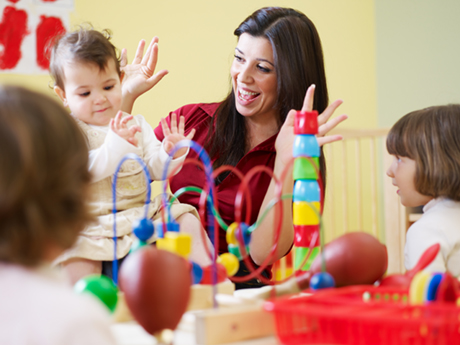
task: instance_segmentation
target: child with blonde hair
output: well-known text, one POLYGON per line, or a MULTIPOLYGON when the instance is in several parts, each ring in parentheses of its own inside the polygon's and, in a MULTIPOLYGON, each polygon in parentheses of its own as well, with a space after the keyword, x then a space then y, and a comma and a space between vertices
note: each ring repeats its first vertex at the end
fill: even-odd
POLYGON ((440 243, 440 251, 435 259, 426 269, 430 271, 443 272, 447 270, 456 276, 460 275, 460 105, 456 104, 441 106, 436 106, 412 112, 406 115, 396 122, 390 131, 386 143, 388 152, 395 157, 387 172, 388 176, 392 178, 393 184, 399 188, 397 192, 401 199, 401 203, 407 207, 423 206, 423 216, 409 228, 406 235, 405 258, 405 265, 407 269, 413 268, 422 254, 427 248, 436 243, 440 243))
POLYGON ((116 344, 110 329, 109 312, 91 296, 76 294, 51 263, 61 253, 72 246, 82 228, 93 219, 86 202, 89 193, 90 175, 87 168, 88 158, 85 140, 78 127, 62 106, 49 97, 21 88, 9 86, 0 86, 0 298, 0 344, 37 344, 50 345, 73 344, 116 344))
MULTIPOLYGON (((112 181, 117 165, 126 154, 133 153, 142 158, 148 167, 151 177, 155 180, 161 180, 168 154, 180 140, 193 138, 195 130, 184 133, 184 121, 183 117, 172 122, 170 129, 163 119, 162 124, 167 135, 162 142, 157 139, 151 127, 142 115, 133 116, 120 111, 122 103, 122 75, 116 48, 111 44, 109 33, 83 27, 78 30, 66 34, 55 42, 51 52, 50 72, 55 82, 54 91, 68 108, 86 137, 89 149, 89 170, 92 176, 91 193, 91 209, 93 214, 97 216, 97 222, 86 227, 79 237, 76 244, 57 260, 69 274, 71 281, 75 282, 85 275, 104 272, 105 267, 111 267, 111 261, 114 257, 112 181)), ((133 242, 132 224, 143 216, 147 187, 142 167, 135 161, 126 161, 121 167, 116 188, 117 210, 117 258, 122 259, 127 255, 133 242)), ((171 207, 171 214, 179 223, 182 231, 192 234, 193 242, 190 259, 200 264, 204 264, 209 260, 206 256, 201 239, 200 230, 201 225, 196 211, 192 206, 175 202, 171 207)), ((151 201, 148 211, 148 218, 160 221, 161 195, 151 201)), ((181 148, 176 152, 170 165, 170 171, 183 163, 188 152, 186 148, 181 148)), ((145 67, 155 68, 156 58, 151 58, 145 67)), ((156 54, 151 51, 151 57, 156 54)), ((155 48, 155 44, 148 49, 155 48)))

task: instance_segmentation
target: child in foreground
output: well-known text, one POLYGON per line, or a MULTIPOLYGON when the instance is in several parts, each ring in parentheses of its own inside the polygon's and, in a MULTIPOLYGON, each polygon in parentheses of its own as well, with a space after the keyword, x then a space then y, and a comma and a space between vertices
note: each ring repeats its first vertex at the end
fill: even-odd
POLYGON ((0 344, 37 344, 50 345, 73 344, 116 344, 111 332, 108 310, 90 296, 75 294, 51 264, 54 259, 74 243, 81 228, 93 219, 86 205, 89 189, 90 175, 87 169, 88 158, 85 140, 75 122, 61 105, 46 96, 22 88, 0 86, 0 220, 0 344))
MULTIPOLYGON (((112 187, 113 175, 121 159, 128 153, 134 153, 141 157, 148 167, 152 179, 161 180, 165 165, 175 144, 184 139, 192 139, 195 131, 184 134, 184 118, 172 122, 170 129, 163 119, 162 123, 167 134, 163 142, 158 141, 151 127, 141 115, 132 116, 120 111, 122 100, 122 75, 116 49, 109 40, 108 33, 104 34, 92 29, 81 28, 66 34, 55 43, 51 53, 50 72, 55 82, 54 90, 75 119, 86 137, 89 149, 89 170, 92 176, 91 193, 91 209, 93 214, 97 216, 97 222, 86 227, 78 238, 76 245, 57 260, 67 271, 72 282, 78 281, 81 277, 91 274, 105 272, 104 267, 110 268, 114 256, 113 229, 113 208, 112 187)), ((133 242, 132 223, 143 217, 147 186, 142 168, 136 161, 126 161, 119 172, 116 191, 117 205, 117 259, 127 256, 133 242)), ((175 202, 171 208, 172 217, 178 221, 181 231, 191 233, 194 241, 190 259, 200 264, 205 264, 208 259, 200 237, 201 225, 196 211, 192 206, 175 202)), ((147 217, 160 221, 161 195, 151 201, 147 217)), ((185 147, 176 152, 170 165, 170 171, 183 163, 188 152, 185 147)), ((151 68, 155 68, 156 59, 150 59, 152 64, 151 68)))
POLYGON ((413 268, 425 250, 435 243, 440 243, 440 251, 435 259, 426 269, 435 272, 443 272, 447 270, 455 276, 460 276, 460 105, 453 104, 427 108, 409 113, 396 122, 390 131, 386 143, 388 152, 394 156, 394 160, 387 172, 388 176, 392 178, 393 184, 399 188, 398 193, 404 206, 409 207, 424 206, 422 217, 410 227, 406 235, 405 258, 406 269, 413 268))

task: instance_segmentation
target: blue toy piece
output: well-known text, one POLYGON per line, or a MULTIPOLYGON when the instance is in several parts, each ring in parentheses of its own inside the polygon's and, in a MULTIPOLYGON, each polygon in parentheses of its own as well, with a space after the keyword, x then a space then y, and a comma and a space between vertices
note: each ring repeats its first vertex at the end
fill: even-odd
POLYGON ((315 135, 296 135, 293 146, 293 157, 320 157, 320 149, 315 135))
POLYGON ((143 219, 136 220, 133 224, 133 231, 136 237, 141 241, 146 241, 153 236, 154 232, 154 227, 153 223, 150 219, 146 218, 141 218, 143 219))
POLYGON ((294 185, 293 196, 293 202, 298 202, 302 201, 311 202, 320 202, 320 190, 318 182, 315 180, 296 180, 294 185))
POLYGON ((321 272, 314 275, 313 275, 310 281, 310 288, 314 290, 318 290, 319 289, 335 287, 335 283, 334 279, 329 273, 325 272, 321 272))
POLYGON ((201 266, 194 262, 190 261, 191 265, 191 271, 192 283, 195 284, 199 284, 201 281, 203 277, 203 270, 201 266))
POLYGON ((169 222, 165 224, 159 223, 156 228, 158 238, 164 238, 164 234, 168 231, 178 232, 180 231, 180 227, 178 223, 176 222, 169 222))
POLYGON ((436 300, 436 296, 438 289, 440 283, 443 277, 443 273, 434 273, 428 283, 426 290, 426 301, 434 301, 436 300))
POLYGON ((239 241, 240 241, 242 237, 245 245, 245 246, 249 245, 251 238, 251 233, 250 233, 248 225, 244 223, 240 223, 240 226, 236 228, 235 235, 236 239, 239 241))

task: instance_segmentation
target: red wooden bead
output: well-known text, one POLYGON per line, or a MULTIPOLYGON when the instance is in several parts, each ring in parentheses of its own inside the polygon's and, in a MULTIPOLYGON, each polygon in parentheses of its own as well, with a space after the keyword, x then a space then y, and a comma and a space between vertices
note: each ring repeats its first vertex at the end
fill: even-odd
POLYGON ((295 118, 294 134, 318 134, 318 112, 313 110, 314 111, 297 111, 295 118))
POLYGON ((294 225, 295 236, 294 239, 294 245, 297 247, 310 247, 313 234, 317 231, 318 235, 316 240, 314 244, 313 242, 312 248, 320 245, 319 230, 320 232, 320 224, 314 225, 294 225))

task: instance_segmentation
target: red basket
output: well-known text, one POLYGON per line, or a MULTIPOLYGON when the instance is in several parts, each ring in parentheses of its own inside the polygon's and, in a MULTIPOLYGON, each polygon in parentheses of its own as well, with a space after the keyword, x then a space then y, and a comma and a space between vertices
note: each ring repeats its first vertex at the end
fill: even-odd
POLYGON ((443 345, 460 344, 460 309, 453 304, 441 303, 436 302, 424 305, 408 305, 407 290, 396 288, 380 288, 372 286, 351 286, 342 288, 322 290, 310 296, 280 299, 266 302, 265 309, 275 313, 275 318, 278 338, 282 344, 326 344, 373 345, 443 345))

